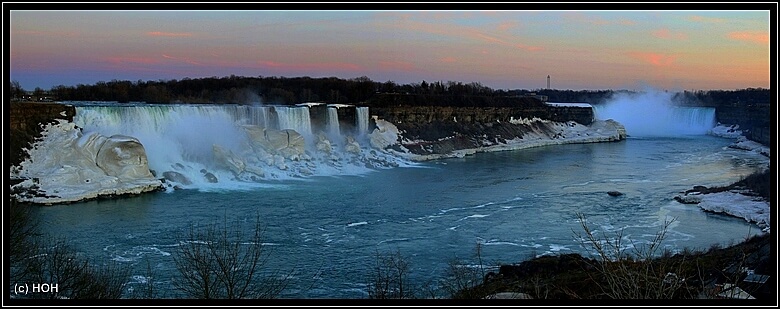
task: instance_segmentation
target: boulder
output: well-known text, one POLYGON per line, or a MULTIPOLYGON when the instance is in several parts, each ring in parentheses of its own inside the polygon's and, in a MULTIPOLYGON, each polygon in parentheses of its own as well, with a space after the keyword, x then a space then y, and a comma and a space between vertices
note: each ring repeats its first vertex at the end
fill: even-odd
POLYGON ((316 149, 321 152, 328 154, 330 154, 332 150, 332 146, 330 142, 325 135, 326 134, 320 133, 318 136, 318 140, 316 144, 316 149))
POLYGON ((245 170, 246 164, 244 160, 236 155, 231 151, 223 148, 217 145, 213 145, 213 152, 215 160, 217 163, 227 168, 236 175, 238 175, 245 170))
POLYGON ((188 185, 192 184, 191 179, 190 181, 187 177, 180 173, 175 171, 167 171, 163 173, 164 180, 165 179, 169 181, 178 183, 186 185, 188 185))
POLYGON ((279 130, 268 129, 256 126, 243 126, 249 137, 250 145, 253 149, 261 149, 272 155, 281 155, 288 159, 296 160, 302 157, 305 152, 305 139, 301 134, 291 129, 279 130))
POLYGON ((399 132, 396 126, 389 122, 375 117, 376 128, 369 135, 369 141, 371 146, 378 149, 384 149, 390 146, 398 143, 398 136, 399 132))
POLYGON ((345 149, 346 152, 357 154, 360 154, 361 151, 360 146, 355 139, 351 136, 347 136, 346 140, 345 149))
POLYGON ((95 157, 95 162, 107 175, 114 176, 122 180, 130 180, 142 178, 154 178, 149 169, 148 162, 144 147, 137 138, 121 135, 115 135, 106 138, 95 157))
POLYGON ((700 196, 696 195, 678 195, 673 198, 680 203, 685 204, 699 204, 702 200, 700 196))
POLYGON ((210 183, 216 183, 218 182, 218 178, 212 173, 204 169, 201 169, 200 171, 203 175, 205 180, 209 182, 210 183))

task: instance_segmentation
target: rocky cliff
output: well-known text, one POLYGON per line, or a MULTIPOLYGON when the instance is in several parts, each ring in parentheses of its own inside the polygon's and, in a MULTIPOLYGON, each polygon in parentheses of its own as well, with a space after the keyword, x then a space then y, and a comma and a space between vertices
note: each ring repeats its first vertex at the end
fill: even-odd
POLYGON ((720 104, 716 106, 716 115, 717 121, 723 124, 734 125, 738 125, 748 139, 767 145, 771 145, 771 112, 769 103, 763 104, 720 104))
MULTIPOLYGON (((533 139, 558 140, 553 143, 565 143, 567 133, 576 126, 585 127, 594 123, 592 108, 568 106, 563 107, 551 106, 539 102, 530 106, 516 107, 461 107, 439 106, 412 106, 374 107, 370 109, 372 115, 395 126, 399 132, 401 141, 394 147, 403 147, 405 151, 421 156, 440 155, 447 156, 458 151, 483 149, 487 147, 499 147, 518 142, 524 139, 526 144, 533 139)), ((585 138, 582 132, 577 137, 585 138)))
POLYGON ((445 120, 434 116, 451 115, 439 108, 432 108, 433 114, 418 113, 404 114, 400 117, 390 114, 382 114, 382 110, 372 115, 375 130, 369 135, 373 147, 386 150, 415 161, 431 160, 452 157, 460 157, 480 152, 515 150, 549 145, 619 141, 626 138, 626 130, 621 124, 611 120, 590 122, 587 126, 572 120, 561 122, 538 118, 516 118, 509 116, 507 121, 500 121, 505 118, 490 118, 490 113, 496 111, 488 108, 485 114, 477 116, 483 121, 474 121, 475 116, 467 121, 458 121, 456 116, 451 120, 445 120))
POLYGON ((58 118, 68 121, 72 121, 75 114, 75 109, 73 106, 55 103, 19 102, 10 102, 9 107, 9 145, 7 167, 8 170, 12 166, 18 165, 28 157, 27 152, 23 149, 29 149, 36 139, 40 137, 44 126, 50 123, 56 123, 58 118))

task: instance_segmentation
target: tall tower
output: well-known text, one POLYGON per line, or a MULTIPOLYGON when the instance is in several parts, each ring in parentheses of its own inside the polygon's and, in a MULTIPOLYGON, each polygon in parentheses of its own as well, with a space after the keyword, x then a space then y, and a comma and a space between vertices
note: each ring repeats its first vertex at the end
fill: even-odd
POLYGON ((550 89, 550 75, 548 75, 547 78, 547 89, 550 89))

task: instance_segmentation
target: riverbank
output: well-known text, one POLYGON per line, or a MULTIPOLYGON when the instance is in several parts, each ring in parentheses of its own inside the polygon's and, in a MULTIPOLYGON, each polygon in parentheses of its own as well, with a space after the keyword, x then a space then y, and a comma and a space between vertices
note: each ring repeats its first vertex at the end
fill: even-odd
MULTIPOLYGON (((666 254, 643 260, 611 259, 588 258, 578 254, 552 255, 541 256, 517 263, 501 265, 498 274, 492 273, 485 277, 485 281, 473 288, 460 292, 465 297, 491 298, 495 295, 513 295, 517 298, 550 300, 619 298, 623 301, 637 298, 630 295, 645 295, 641 298, 717 300, 714 305, 730 299, 751 299, 761 304, 772 304, 776 299, 776 280, 772 278, 776 273, 776 239, 771 233, 771 197, 777 187, 773 186, 774 173, 768 164, 764 169, 726 186, 698 186, 674 196, 676 201, 686 204, 695 204, 703 210, 741 218, 758 226, 763 233, 736 244, 724 248, 714 245, 706 250, 696 250, 686 249, 676 255, 666 254), (631 283, 630 287, 621 287, 620 283, 631 283), (653 282, 664 282, 664 286, 653 285, 653 282)), ((770 149, 765 145, 747 140, 737 126, 720 124, 711 130, 710 135, 735 139, 734 143, 728 147, 757 153, 769 157, 770 149)), ((655 245, 662 245, 662 237, 655 245)), ((595 240, 610 241, 596 237, 595 240)))
MULTIPOLYGON (((719 213, 744 219, 748 222, 754 223, 765 233, 771 233, 771 200, 772 185, 770 176, 771 168, 768 163, 764 168, 756 173, 727 186, 712 186, 708 184, 702 184, 677 195, 673 198, 681 203, 696 205, 705 211, 719 213)), ((756 153, 770 158, 771 150, 768 146, 747 139, 737 125, 724 125, 720 124, 709 131, 712 135, 736 140, 728 147, 756 153)))
POLYGON ((376 128, 370 137, 372 146, 388 151, 400 157, 413 161, 427 161, 448 158, 457 158, 484 152, 488 152, 518 150, 553 145, 622 141, 627 137, 623 125, 613 120, 595 121, 586 126, 573 121, 565 122, 557 122, 534 118, 528 119, 511 120, 507 123, 500 123, 490 124, 491 127, 500 127, 500 131, 493 129, 478 133, 464 132, 457 132, 453 135, 435 140, 410 139, 392 123, 379 119, 375 119, 376 128), (503 135, 490 132, 503 131, 503 135))

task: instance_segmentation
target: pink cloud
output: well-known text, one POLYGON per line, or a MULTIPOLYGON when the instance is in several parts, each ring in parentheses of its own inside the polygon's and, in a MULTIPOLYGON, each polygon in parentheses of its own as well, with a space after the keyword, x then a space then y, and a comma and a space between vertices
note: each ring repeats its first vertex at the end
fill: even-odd
POLYGON ((661 28, 663 29, 659 29, 652 32, 652 35, 658 38, 665 39, 687 40, 687 35, 684 33, 680 32, 674 33, 676 32, 672 32, 665 28, 661 28))
POLYGON ((627 54, 632 57, 643 61, 651 64, 654 66, 663 67, 671 65, 676 59, 678 57, 674 55, 667 55, 658 53, 644 52, 631 52, 627 54))
POLYGON ((452 57, 444 57, 439 59, 441 62, 448 63, 453 63, 457 61, 456 58, 452 57))
POLYGON ((355 64, 349 63, 296 63, 285 63, 270 61, 259 61, 259 65, 262 67, 294 71, 328 70, 345 71, 357 71, 361 70, 361 67, 355 64))
POLYGON ((177 57, 173 57, 165 54, 162 54, 162 57, 169 59, 183 62, 194 65, 201 65, 201 63, 194 61, 188 58, 177 57))
POLYGON ((466 33, 472 38, 477 39, 505 46, 509 46, 530 51, 538 51, 543 49, 542 47, 534 46, 528 46, 520 43, 514 44, 504 39, 499 38, 494 36, 488 35, 482 32, 474 30, 471 30, 466 33))
POLYGON ((160 63, 159 59, 152 58, 146 57, 128 57, 119 56, 115 57, 109 57, 105 60, 108 62, 115 65, 136 64, 156 64, 160 63))
POLYGON ((737 32, 731 32, 728 34, 728 38, 733 40, 746 41, 759 44, 767 44, 769 41, 769 37, 768 33, 760 31, 741 31, 737 32))
POLYGON ((163 61, 159 58, 143 57, 138 57, 117 56, 105 58, 105 62, 107 62, 109 66, 97 69, 113 70, 112 71, 118 70, 127 71, 150 72, 159 72, 164 71, 159 68, 163 61))
POLYGON ((725 19, 721 18, 704 17, 702 16, 692 15, 694 16, 689 16, 689 20, 697 22, 710 23, 722 23, 726 21, 725 19))
POLYGON ((405 30, 429 33, 439 35, 443 35, 486 42, 504 46, 524 49, 530 51, 537 51, 543 49, 540 47, 530 47, 523 44, 515 43, 519 38, 503 33, 489 33, 473 27, 468 27, 450 23, 433 23, 419 22, 406 19, 401 22, 394 22, 383 26, 392 27, 399 27, 405 30))
POLYGON ((403 61, 380 61, 379 63, 380 69, 385 70, 401 71, 408 72, 415 71, 415 66, 411 63, 403 61))
POLYGON ((180 33, 166 32, 154 31, 152 32, 147 32, 146 34, 150 36, 174 37, 190 37, 194 35, 191 33, 180 33))
POLYGON ((509 21, 511 22, 503 22, 498 25, 497 28, 498 31, 506 31, 517 26, 517 22, 509 21))

